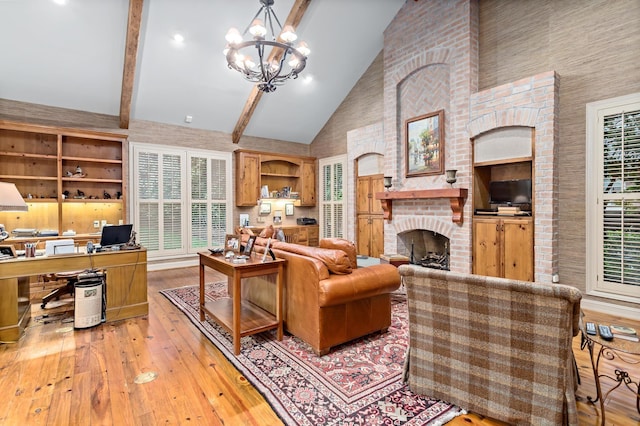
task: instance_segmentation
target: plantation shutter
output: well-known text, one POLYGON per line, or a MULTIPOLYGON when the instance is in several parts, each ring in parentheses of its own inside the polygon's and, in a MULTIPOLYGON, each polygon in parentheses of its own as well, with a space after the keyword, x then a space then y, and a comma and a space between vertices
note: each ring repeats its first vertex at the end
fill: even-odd
POLYGON ((603 115, 601 119, 602 127, 602 178, 601 186, 602 206, 602 248, 601 265, 602 275, 605 282, 634 286, 640 286, 640 110, 603 115))
POLYGON ((158 230, 159 226, 159 157, 158 153, 142 152, 137 155, 138 195, 137 193, 139 217, 137 229, 138 235, 138 241, 150 251, 159 250, 160 246, 158 230))
POLYGON ((321 234, 322 238, 329 238, 331 237, 344 238, 345 234, 344 214, 346 201, 345 196, 344 173, 345 169, 343 156, 330 159, 321 160, 321 189, 322 195, 320 211, 321 234))
POLYGON ((152 145, 131 143, 132 173, 132 215, 139 242, 148 250, 149 258, 173 258, 180 254, 192 254, 209 247, 222 246, 226 235, 231 226, 231 219, 228 215, 231 201, 227 199, 231 189, 230 173, 231 153, 219 153, 207 151, 172 149, 152 145))
POLYGON ((163 208, 163 250, 177 250, 182 248, 183 235, 182 230, 182 210, 181 206, 182 196, 182 157, 179 155, 167 154, 162 154, 162 186, 163 198, 162 202, 163 208))

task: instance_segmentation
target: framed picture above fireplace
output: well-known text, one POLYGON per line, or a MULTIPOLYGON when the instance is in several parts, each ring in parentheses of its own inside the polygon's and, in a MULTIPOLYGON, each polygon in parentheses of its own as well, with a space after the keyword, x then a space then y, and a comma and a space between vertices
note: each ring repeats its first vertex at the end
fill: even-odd
POLYGON ((438 175, 444 173, 444 150, 445 146, 444 133, 444 110, 441 110, 413 118, 407 119, 405 123, 405 147, 406 169, 406 177, 422 176, 427 175, 438 175))

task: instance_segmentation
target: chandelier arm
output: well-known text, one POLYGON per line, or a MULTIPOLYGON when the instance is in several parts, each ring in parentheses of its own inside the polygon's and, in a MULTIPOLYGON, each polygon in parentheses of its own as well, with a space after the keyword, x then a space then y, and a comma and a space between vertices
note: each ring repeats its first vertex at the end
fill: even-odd
POLYGON ((263 9, 265 9, 266 6, 263 5, 258 11, 254 17, 250 21, 248 25, 245 29, 243 33, 243 35, 247 35, 246 34, 250 28, 255 19, 259 16, 263 9))

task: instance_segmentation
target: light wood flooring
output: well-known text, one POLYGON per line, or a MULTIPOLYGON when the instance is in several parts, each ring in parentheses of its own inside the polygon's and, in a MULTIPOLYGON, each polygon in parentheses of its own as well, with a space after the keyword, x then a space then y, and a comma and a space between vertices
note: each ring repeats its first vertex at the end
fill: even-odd
MULTIPOLYGON (((0 425, 147 425, 170 424, 237 425, 277 425, 282 424, 265 400, 207 339, 165 298, 157 292, 162 289, 198 284, 198 269, 194 267, 149 273, 149 316, 106 324, 90 329, 73 331, 73 324, 68 305, 42 312, 38 300, 34 300, 33 317, 24 337, 17 343, 0 344, 0 425), (137 385, 133 380, 145 373, 157 373, 157 379, 137 385)), ((578 391, 578 406, 580 425, 600 425, 599 407, 588 402, 585 396, 596 394, 587 350, 581 351, 579 337, 573 343, 582 383, 578 391)), ((618 389, 608 398, 606 411, 607 425, 640 425, 640 417, 635 409, 636 395, 627 389, 618 389)), ((448 425, 500 425, 497 421, 470 414, 451 421, 448 425)), ((592 314, 595 320, 605 323, 619 322, 617 317, 592 314)), ((627 368, 634 380, 640 377, 640 364, 627 368)), ((207 282, 223 279, 221 275, 208 270, 207 282)), ((640 330, 640 323, 626 322, 640 330)))

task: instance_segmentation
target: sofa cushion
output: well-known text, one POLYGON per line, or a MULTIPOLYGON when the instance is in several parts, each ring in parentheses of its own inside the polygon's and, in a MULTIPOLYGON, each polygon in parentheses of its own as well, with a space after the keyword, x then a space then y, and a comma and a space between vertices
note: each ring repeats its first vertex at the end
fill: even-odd
POLYGON ((347 255, 351 265, 351 269, 357 269, 357 254, 356 247, 354 243, 348 240, 340 238, 325 238, 320 240, 319 247, 323 248, 332 249, 336 249, 344 251, 347 255))
POLYGON ((287 251, 320 260, 324 263, 330 272, 336 274, 350 274, 352 270, 351 264, 347 255, 344 251, 340 250, 327 249, 316 247, 312 247, 296 244, 277 241, 272 241, 272 247, 280 250, 287 251))
POLYGON ((269 225, 263 229, 260 233, 259 236, 265 238, 269 238, 273 237, 275 231, 273 225, 269 225))

